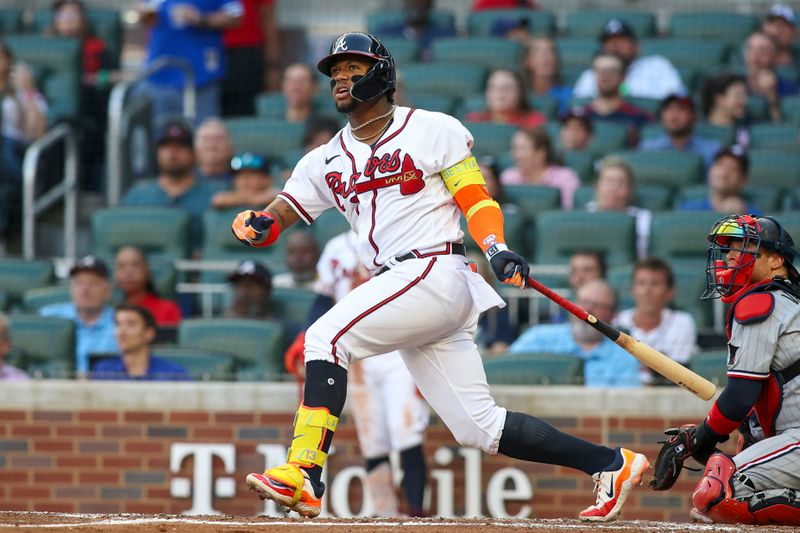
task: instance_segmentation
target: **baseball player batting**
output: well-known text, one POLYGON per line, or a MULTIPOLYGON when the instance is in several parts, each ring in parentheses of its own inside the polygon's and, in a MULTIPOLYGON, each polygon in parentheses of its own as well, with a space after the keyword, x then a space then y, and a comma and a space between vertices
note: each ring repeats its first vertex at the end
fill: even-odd
POLYGON ((499 281, 524 288, 529 274, 528 262, 505 245, 502 211, 489 195, 475 158, 471 155, 472 136, 460 122, 448 115, 393 105, 396 75, 394 61, 384 44, 369 34, 353 32, 339 36, 317 68, 331 78, 331 94, 338 111, 347 115, 348 123, 330 142, 308 153, 296 166, 282 193, 263 211, 239 212, 232 225, 235 236, 249 246, 270 246, 286 228, 300 219, 309 224, 326 209, 335 208, 347 219, 358 238, 359 256, 375 276, 349 293, 307 330, 305 341, 306 380, 303 401, 295 416, 294 434, 286 464, 246 477, 251 490, 307 517, 318 516, 324 487, 319 478, 345 401, 349 365, 352 361, 398 350, 420 391, 460 444, 522 460, 561 465, 583 471, 596 480, 596 502, 578 514, 582 520, 605 521, 616 518, 630 492, 650 465, 643 454, 597 445, 561 432, 543 420, 498 406, 491 395, 474 336, 480 312, 505 303, 495 291, 468 266, 459 221, 464 214, 470 234, 481 247, 499 281))
MULTIPOLYGON (((353 361, 349 365, 348 393, 361 451, 366 461, 366 484, 372 500, 373 516, 392 517, 400 515, 389 459, 391 451, 399 451, 408 515, 424 516, 423 501, 426 478, 426 467, 422 447, 429 416, 428 405, 419 395, 415 384, 399 353, 395 352, 353 361)), ((308 324, 313 323, 352 290, 369 279, 371 275, 358 257, 358 241, 355 233, 349 231, 330 240, 326 245, 317 264, 318 280, 314 289, 319 295, 309 315, 308 324)), ((300 333, 287 352, 287 360, 292 360, 292 367, 301 367, 304 359, 304 333, 300 333)))
POLYGON ((670 488, 679 474, 683 460, 691 456, 705 465, 703 477, 694 490, 692 516, 697 520, 708 522, 800 525, 800 503, 795 495, 800 489, 800 336, 800 275, 793 263, 798 254, 792 239, 775 218, 732 214, 719 220, 710 231, 705 297, 719 297, 729 306, 726 323, 728 339, 727 384, 703 422, 668 431, 671 436, 659 455, 652 487, 661 491, 670 488), (741 432, 736 455, 732 457, 715 449, 717 442, 724 442, 737 427, 741 432))

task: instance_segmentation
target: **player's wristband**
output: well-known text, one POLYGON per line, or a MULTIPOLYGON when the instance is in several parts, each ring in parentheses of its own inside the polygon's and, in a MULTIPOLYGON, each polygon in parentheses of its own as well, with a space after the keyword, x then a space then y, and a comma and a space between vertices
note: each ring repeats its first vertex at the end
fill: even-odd
POLYGON ((507 245, 503 243, 495 243, 486 250, 485 255, 487 260, 491 261, 492 257, 499 253, 503 251, 507 251, 508 249, 507 245))

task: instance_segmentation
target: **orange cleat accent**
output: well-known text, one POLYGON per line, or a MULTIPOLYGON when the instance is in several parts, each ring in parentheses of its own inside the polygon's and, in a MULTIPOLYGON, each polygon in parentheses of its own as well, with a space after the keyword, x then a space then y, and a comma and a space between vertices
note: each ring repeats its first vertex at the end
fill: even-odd
POLYGON ((597 496, 596 503, 580 513, 579 518, 584 521, 606 522, 616 519, 633 487, 641 484, 643 474, 650 466, 646 456, 619 447, 618 452, 622 455, 623 463, 620 469, 613 471, 607 471, 599 472, 593 475, 597 496))
POLYGON ((292 511, 296 512, 304 517, 313 518, 319 515, 321 508, 321 494, 317 496, 306 473, 295 464, 289 463, 267 470, 263 474, 252 473, 247 476, 246 481, 248 488, 256 493, 262 499, 270 499, 292 511))

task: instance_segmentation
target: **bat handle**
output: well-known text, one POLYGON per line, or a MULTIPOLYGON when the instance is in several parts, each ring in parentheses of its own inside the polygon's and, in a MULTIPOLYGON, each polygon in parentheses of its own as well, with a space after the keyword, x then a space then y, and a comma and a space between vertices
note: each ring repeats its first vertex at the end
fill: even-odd
POLYGON ((590 314, 586 310, 570 301, 539 282, 530 275, 527 279, 527 284, 538 292, 542 294, 562 307, 578 318, 584 321, 589 321, 590 314))

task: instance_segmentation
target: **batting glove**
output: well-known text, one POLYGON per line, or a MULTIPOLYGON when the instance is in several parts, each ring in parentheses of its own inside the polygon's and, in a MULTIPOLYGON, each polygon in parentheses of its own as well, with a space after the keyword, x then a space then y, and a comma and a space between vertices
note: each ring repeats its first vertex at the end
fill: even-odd
POLYGON ((278 237, 280 229, 274 218, 268 213, 261 211, 257 211, 248 210, 239 213, 236 217, 232 224, 232 231, 236 238, 242 243, 248 246, 261 247, 266 247, 273 243, 278 237))
POLYGON ((497 278, 503 283, 517 286, 524 289, 527 285, 527 281, 530 271, 530 267, 526 259, 508 249, 506 244, 498 243, 491 246, 486 252, 486 256, 497 278))

